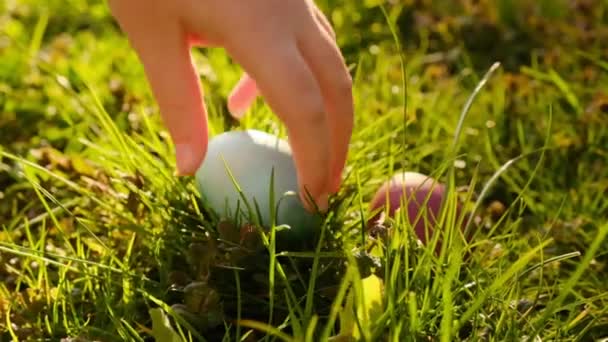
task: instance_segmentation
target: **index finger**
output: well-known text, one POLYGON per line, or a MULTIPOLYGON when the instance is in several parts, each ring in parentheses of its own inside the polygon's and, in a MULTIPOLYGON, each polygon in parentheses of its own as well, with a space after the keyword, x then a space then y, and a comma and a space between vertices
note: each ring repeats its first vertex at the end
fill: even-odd
MULTIPOLYGON (((300 197, 308 210, 313 211, 313 204, 309 202, 308 194, 312 197, 317 207, 322 211, 327 210, 327 199, 329 191, 330 157, 329 131, 321 92, 312 72, 299 51, 293 38, 279 32, 256 37, 255 45, 241 44, 229 49, 230 53, 256 82, 258 89, 269 105, 284 123, 287 128, 298 175, 300 197)), ((254 39, 246 39, 245 41, 254 41, 254 39)))
POLYGON ((330 192, 337 192, 341 182, 341 174, 345 164, 354 123, 354 108, 352 90, 352 79, 340 51, 332 34, 323 26, 330 25, 325 21, 322 13, 318 12, 315 17, 310 17, 307 29, 300 33, 298 40, 299 49, 316 77, 323 95, 330 135, 331 149, 330 192))
POLYGON ((203 100, 202 89, 190 53, 190 45, 192 37, 186 36, 178 22, 159 20, 164 14, 162 6, 157 6, 152 3, 146 7, 147 14, 135 20, 133 14, 141 12, 142 6, 140 2, 120 1, 109 1, 113 12, 119 20, 121 26, 142 63, 153 94, 160 109, 162 118, 170 133, 175 147, 176 160, 178 173, 182 175, 190 175, 195 173, 205 156, 207 148, 208 131, 207 122, 207 111, 203 100))

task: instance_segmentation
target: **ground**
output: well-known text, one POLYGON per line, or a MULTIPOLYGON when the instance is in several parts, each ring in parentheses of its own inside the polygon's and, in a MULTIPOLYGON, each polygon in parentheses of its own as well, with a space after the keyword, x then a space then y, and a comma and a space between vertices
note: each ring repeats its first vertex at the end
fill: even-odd
MULTIPOLYGON (((608 7, 604 2, 587 0, 499 1, 317 1, 333 25, 354 79, 356 121, 343 188, 332 200, 330 213, 320 232, 298 246, 275 245, 272 233, 259 234, 256 226, 213 216, 202 204, 192 177, 174 177, 174 157, 170 139, 162 125, 141 66, 101 0, 57 1, 12 0, 0 2, 0 336, 0 340, 114 341, 119 340, 257 340, 266 337, 287 340, 466 340, 600 340, 608 337, 608 223, 608 177, 608 7), (368 203, 381 183, 403 169, 431 174, 449 185, 449 193, 460 198, 471 215, 474 234, 468 243, 457 232, 458 222, 445 220, 438 254, 409 235, 409 226, 401 215, 367 230, 368 203)), ((229 129, 258 128, 284 137, 283 127, 260 98, 240 124, 228 117, 224 100, 242 72, 220 49, 194 51, 209 108, 212 135, 229 129)))

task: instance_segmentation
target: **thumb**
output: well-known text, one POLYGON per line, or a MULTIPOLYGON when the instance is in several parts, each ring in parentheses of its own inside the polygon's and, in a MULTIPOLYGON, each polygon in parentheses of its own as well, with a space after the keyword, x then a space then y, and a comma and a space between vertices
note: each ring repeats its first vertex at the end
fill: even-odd
POLYGON ((146 75, 160 109, 163 120, 169 131, 175 146, 177 169, 179 175, 190 175, 194 174, 202 162, 207 152, 208 136, 207 112, 203 99, 201 86, 191 58, 189 39, 181 34, 179 30, 172 31, 167 29, 152 37, 143 35, 141 40, 132 42, 144 66, 146 75))
POLYGON ((244 74, 232 91, 228 98, 228 108, 231 114, 234 118, 239 119, 243 117, 244 113, 255 99, 258 95, 258 91, 257 86, 255 82, 248 74, 244 74))

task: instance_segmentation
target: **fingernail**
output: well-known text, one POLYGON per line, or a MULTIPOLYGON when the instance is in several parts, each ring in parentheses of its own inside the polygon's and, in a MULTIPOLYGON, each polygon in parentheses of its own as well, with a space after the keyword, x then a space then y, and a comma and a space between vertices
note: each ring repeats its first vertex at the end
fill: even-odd
POLYGON ((316 203, 320 212, 326 212, 328 209, 329 195, 327 194, 323 194, 317 198, 316 203))
POLYGON ((339 177, 335 177, 335 178, 331 185, 331 189, 330 189, 333 193, 337 193, 340 189, 342 181, 341 176, 337 176, 339 177))
POLYGON ((313 205, 313 199, 308 196, 305 192, 300 192, 300 199, 302 203, 306 210, 312 213, 321 212, 326 212, 328 208, 328 204, 329 196, 327 195, 321 195, 315 200, 313 205))
POLYGON ((244 116, 246 109, 246 107, 239 107, 229 106, 229 110, 231 115, 236 119, 240 119, 244 116))
POLYGON ((176 144, 175 149, 177 169, 177 175, 182 176, 189 175, 194 173, 198 167, 196 157, 193 149, 191 145, 187 144, 176 144))

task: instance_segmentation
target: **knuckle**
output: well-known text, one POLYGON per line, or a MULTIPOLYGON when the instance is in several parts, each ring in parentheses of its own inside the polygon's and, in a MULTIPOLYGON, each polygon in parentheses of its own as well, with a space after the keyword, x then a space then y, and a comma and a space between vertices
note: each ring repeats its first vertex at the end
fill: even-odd
POLYGON ((335 81, 332 98, 335 102, 331 105, 334 110, 332 113, 339 116, 342 123, 345 127, 351 125, 352 117, 354 115, 353 86, 352 79, 347 72, 346 75, 339 78, 335 81))
POLYGON ((322 101, 318 95, 316 96, 312 96, 313 99, 311 100, 304 101, 303 105, 301 108, 303 115, 298 116, 300 122, 305 125, 317 127, 324 125, 326 120, 325 115, 325 109, 322 101))
POLYGON ((325 107, 319 88, 314 80, 308 72, 302 78, 298 78, 299 81, 293 82, 294 90, 294 94, 297 99, 297 105, 293 107, 298 114, 294 113, 294 119, 298 125, 302 125, 318 127, 324 125, 326 120, 325 107))
POLYGON ((352 78, 349 73, 345 73, 345 75, 337 78, 335 82, 335 88, 338 94, 341 98, 349 98, 352 96, 353 86, 353 82, 352 78))
POLYGON ((329 31, 331 36, 334 41, 336 41, 337 37, 335 30, 330 27, 329 31))

